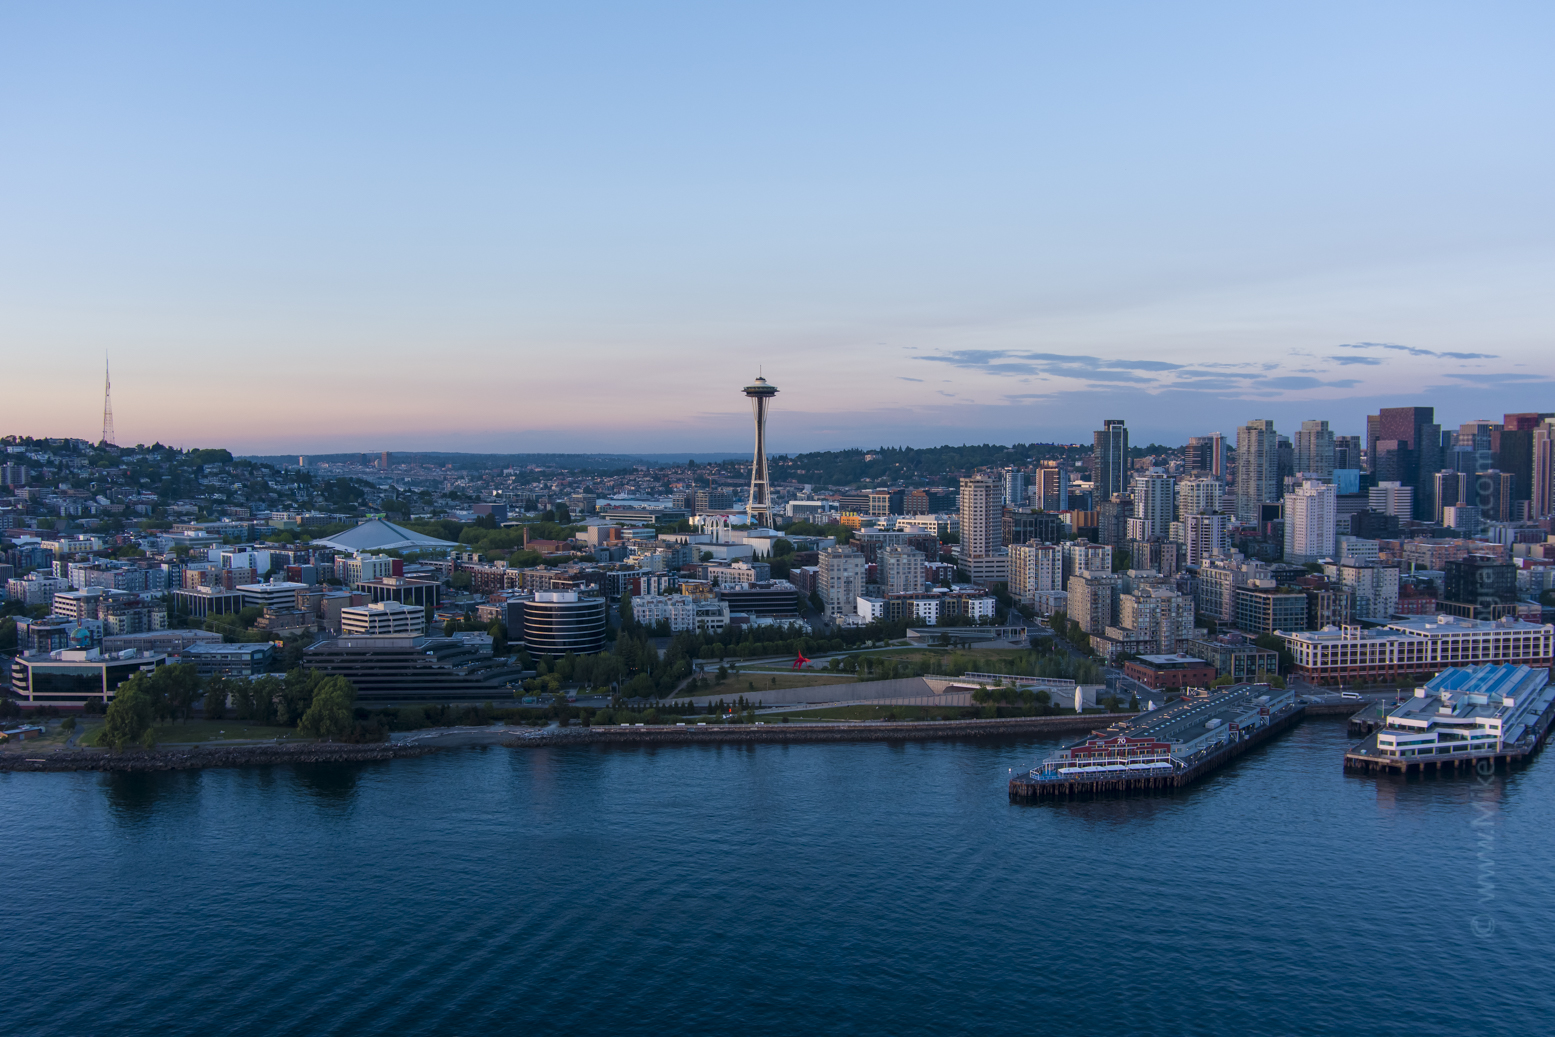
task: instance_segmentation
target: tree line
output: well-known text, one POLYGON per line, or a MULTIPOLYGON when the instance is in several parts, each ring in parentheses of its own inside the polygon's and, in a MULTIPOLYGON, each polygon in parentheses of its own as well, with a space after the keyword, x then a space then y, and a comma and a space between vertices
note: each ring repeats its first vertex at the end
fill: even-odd
POLYGON ((195 703, 203 699, 206 719, 223 720, 230 714, 236 719, 268 726, 292 726, 303 736, 346 741, 380 741, 384 733, 374 725, 360 722, 356 714, 356 688, 348 679, 298 667, 285 674, 235 680, 219 675, 201 680, 193 664, 172 664, 138 672, 119 686, 108 708, 99 742, 118 751, 132 745, 154 746, 153 726, 159 722, 189 720, 195 703))

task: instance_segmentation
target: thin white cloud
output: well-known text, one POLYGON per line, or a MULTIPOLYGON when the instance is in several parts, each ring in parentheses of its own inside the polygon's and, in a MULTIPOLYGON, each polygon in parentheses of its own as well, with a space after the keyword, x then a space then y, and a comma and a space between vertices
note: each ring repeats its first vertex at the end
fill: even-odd
POLYGON ((1393 343, 1380 343, 1363 342, 1340 344, 1335 348, 1357 350, 1379 349, 1403 352, 1413 356, 1447 359, 1495 359, 1500 357, 1496 354, 1448 351, 1440 352, 1393 343))

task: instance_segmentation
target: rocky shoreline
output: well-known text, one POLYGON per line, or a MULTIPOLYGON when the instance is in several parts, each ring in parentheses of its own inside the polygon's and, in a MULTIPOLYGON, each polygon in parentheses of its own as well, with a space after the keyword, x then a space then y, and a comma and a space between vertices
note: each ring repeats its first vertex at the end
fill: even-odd
POLYGON ((709 724, 705 726, 551 727, 540 729, 487 729, 473 732, 457 729, 419 735, 416 741, 361 744, 324 743, 224 744, 117 751, 89 748, 45 749, 32 756, 25 751, 0 753, 0 772, 122 771, 139 772, 333 762, 368 762, 417 757, 449 748, 497 744, 514 749, 579 744, 738 744, 924 740, 993 737, 1097 730, 1129 714, 938 721, 732 724, 709 724))
POLYGON ((1097 714, 1081 716, 1058 716, 942 721, 854 722, 820 723, 813 722, 691 726, 557 727, 521 732, 503 738, 499 744, 514 748, 574 744, 727 744, 923 740, 1085 732, 1098 729, 1135 714, 1097 714))
POLYGON ((31 756, 25 753, 0 753, 0 772, 119 771, 139 772, 326 762, 367 762, 420 756, 435 751, 435 747, 380 743, 363 744, 303 743, 193 746, 175 749, 135 749, 117 753, 98 749, 64 749, 31 756))

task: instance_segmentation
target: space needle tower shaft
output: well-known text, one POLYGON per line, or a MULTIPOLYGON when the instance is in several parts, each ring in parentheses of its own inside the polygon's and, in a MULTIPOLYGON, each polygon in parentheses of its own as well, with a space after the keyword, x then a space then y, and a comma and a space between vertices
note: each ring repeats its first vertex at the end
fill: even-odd
POLYGON ((778 391, 761 376, 741 391, 751 400, 755 426, 755 441, 750 490, 747 507, 748 520, 752 525, 766 527, 772 523, 770 486, 765 445, 765 424, 771 401, 778 391))

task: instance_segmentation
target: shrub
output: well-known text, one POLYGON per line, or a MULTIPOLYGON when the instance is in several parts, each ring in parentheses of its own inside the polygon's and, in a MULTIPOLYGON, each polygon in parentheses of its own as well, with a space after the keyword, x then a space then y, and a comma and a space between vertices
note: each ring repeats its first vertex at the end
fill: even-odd
POLYGON ((141 673, 121 685, 107 711, 106 721, 98 739, 99 743, 107 745, 116 751, 120 751, 148 735, 154 712, 154 704, 147 687, 147 682, 141 673))

